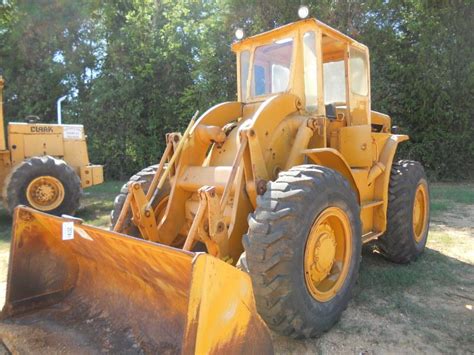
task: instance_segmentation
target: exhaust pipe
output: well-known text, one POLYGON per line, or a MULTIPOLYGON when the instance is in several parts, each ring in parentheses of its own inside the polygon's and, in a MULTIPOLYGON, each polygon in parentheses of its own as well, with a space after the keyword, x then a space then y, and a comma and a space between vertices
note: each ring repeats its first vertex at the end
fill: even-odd
POLYGON ((67 95, 60 97, 57 101, 57 122, 60 126, 62 123, 62 118, 61 105, 62 101, 64 101, 67 97, 67 95))

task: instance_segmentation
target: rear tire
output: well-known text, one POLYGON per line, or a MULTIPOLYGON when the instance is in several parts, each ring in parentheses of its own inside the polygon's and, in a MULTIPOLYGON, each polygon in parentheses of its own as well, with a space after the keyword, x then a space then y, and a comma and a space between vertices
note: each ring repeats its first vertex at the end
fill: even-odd
POLYGON ((402 160, 392 165, 389 189, 389 197, 387 215, 387 231, 377 242, 378 248, 386 258, 397 263, 408 263, 415 260, 423 253, 427 240, 429 225, 430 212, 429 207, 429 189, 426 175, 422 166, 419 162, 407 160, 402 160))
MULTIPOLYGON (((134 182, 142 182, 142 187, 146 195, 158 167, 158 165, 152 165, 140 171, 131 177, 127 183, 123 185, 120 192, 116 197, 114 201, 114 207, 110 214, 111 222, 111 229, 113 230, 124 204, 128 194, 128 185, 134 182)), ((121 232, 135 237, 140 237, 139 229, 136 227, 132 220, 132 215, 130 211, 124 222, 121 232)), ((170 185, 168 180, 167 180, 160 191, 153 206, 154 210, 165 198, 169 197, 170 189, 170 185)))
POLYGON ((69 215, 73 215, 80 205, 80 197, 82 192, 80 179, 76 173, 65 161, 48 156, 34 157, 26 160, 17 165, 11 172, 6 179, 3 191, 3 197, 5 206, 11 215, 15 207, 19 205, 25 205, 50 214, 59 215, 65 214, 69 215))
POLYGON ((281 173, 275 182, 268 182, 266 194, 257 198, 257 207, 254 213, 249 216, 249 229, 243 240, 245 251, 239 261, 239 267, 248 272, 252 279, 254 291, 259 312, 270 328, 282 334, 296 338, 317 336, 332 327, 340 317, 351 297, 351 293, 357 279, 361 257, 361 227, 359 207, 354 193, 345 178, 335 171, 324 167, 311 165, 302 165, 281 173), (335 256, 332 262, 328 262, 326 255, 338 255, 343 255, 340 264, 335 256), (321 226, 322 231, 314 240, 314 231, 318 232, 321 226), (314 269, 317 279, 312 283, 314 269), (325 284, 329 285, 328 291, 322 289, 325 284), (318 274, 320 268, 324 274, 318 274), (325 231, 330 225, 329 232, 325 231))

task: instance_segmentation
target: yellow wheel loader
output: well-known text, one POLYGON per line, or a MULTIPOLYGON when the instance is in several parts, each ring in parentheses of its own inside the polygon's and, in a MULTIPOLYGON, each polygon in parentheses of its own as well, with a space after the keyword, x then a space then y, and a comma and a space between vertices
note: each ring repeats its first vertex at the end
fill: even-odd
POLYGON ((0 72, 0 189, 5 207, 11 214, 17 205, 26 205, 41 211, 58 215, 65 214, 72 215, 79 206, 82 189, 103 182, 103 167, 99 165, 91 165, 89 161, 83 125, 67 125, 61 124, 60 100, 58 103, 58 124, 39 124, 37 116, 27 116, 28 123, 17 123, 9 122, 8 127, 8 140, 6 141, 4 132, 3 103, 2 97, 4 81, 0 72))
POLYGON ((14 342, 22 331, 29 332, 40 318, 44 333, 55 323, 79 332, 94 346, 105 343, 112 349, 139 349, 146 352, 207 353, 263 353, 272 351, 270 338, 264 323, 279 333, 298 338, 316 336, 332 327, 347 306, 358 276, 362 244, 373 241, 386 257, 395 262, 407 263, 416 259, 424 250, 429 227, 429 190, 426 176, 420 163, 410 161, 393 162, 398 144, 409 137, 391 133, 391 118, 371 110, 369 52, 367 47, 315 19, 306 19, 239 41, 231 46, 237 57, 238 101, 217 104, 200 116, 195 115, 184 133, 168 133, 166 149, 159 163, 135 174, 117 197, 112 215, 113 232, 82 225, 80 221, 53 217, 25 208, 17 208, 4 317, 9 318, 0 330, 4 340, 14 342))

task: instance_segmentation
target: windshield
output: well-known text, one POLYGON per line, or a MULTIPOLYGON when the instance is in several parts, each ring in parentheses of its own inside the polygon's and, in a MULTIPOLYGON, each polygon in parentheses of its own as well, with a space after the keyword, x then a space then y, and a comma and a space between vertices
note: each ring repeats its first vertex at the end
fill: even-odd
POLYGON ((253 97, 283 92, 287 90, 289 85, 293 48, 293 38, 282 39, 271 44, 258 47, 255 51, 252 76, 251 93, 253 97))

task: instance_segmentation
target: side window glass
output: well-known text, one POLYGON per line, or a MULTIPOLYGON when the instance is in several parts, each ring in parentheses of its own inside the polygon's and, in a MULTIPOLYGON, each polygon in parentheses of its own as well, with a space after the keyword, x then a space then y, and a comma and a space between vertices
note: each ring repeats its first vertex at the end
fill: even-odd
POLYGON ((257 47, 254 54, 254 66, 253 71, 252 96, 258 96, 284 92, 289 89, 290 79, 290 70, 292 62, 293 50, 293 38, 284 38, 273 43, 257 47))
POLYGON ((342 60, 340 61, 328 62, 323 64, 324 84, 324 88, 325 104, 338 103, 346 103, 346 91, 345 70, 344 61, 342 60))
POLYGON ((248 71, 249 67, 250 53, 249 51, 243 51, 240 56, 240 67, 241 89, 241 93, 242 101, 245 101, 247 97, 248 71))
POLYGON ((281 65, 275 64, 273 64, 272 67, 272 93, 278 92, 282 92, 286 90, 288 86, 289 82, 290 72, 289 68, 286 67, 281 65))
POLYGON ((255 65, 254 70, 255 94, 257 96, 265 94, 266 81, 265 80, 265 71, 264 67, 257 65, 255 65))
POLYGON ((316 45, 316 37, 314 31, 309 31, 304 34, 303 39, 304 70, 304 83, 305 87, 306 107, 306 111, 312 112, 316 110, 317 106, 317 68, 316 45))
POLYGON ((357 95, 368 96, 368 75, 366 54, 363 52, 353 48, 350 48, 350 59, 349 63, 350 71, 350 84, 352 93, 357 95))

